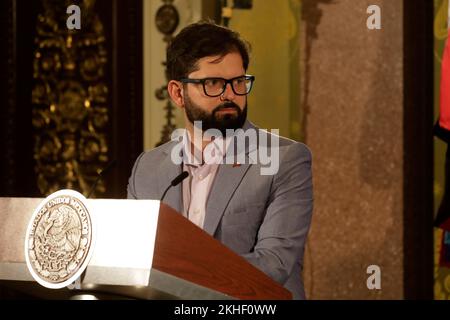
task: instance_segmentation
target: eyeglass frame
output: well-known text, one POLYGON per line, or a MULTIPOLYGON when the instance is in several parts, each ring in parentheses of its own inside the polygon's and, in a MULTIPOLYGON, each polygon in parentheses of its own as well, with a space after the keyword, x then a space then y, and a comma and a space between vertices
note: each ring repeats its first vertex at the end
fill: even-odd
POLYGON ((202 84, 203 89, 206 96, 211 97, 218 97, 222 95, 226 90, 226 88, 228 84, 229 83, 232 89, 233 93, 239 96, 243 96, 248 95, 251 91, 253 87, 253 84, 255 80, 255 76, 246 74, 241 76, 235 77, 230 79, 226 79, 219 77, 210 77, 199 79, 183 78, 179 80, 180 82, 185 83, 202 84), (221 93, 216 95, 209 95, 206 91, 205 82, 208 80, 222 80, 225 82, 221 93), (236 92, 234 87, 233 85, 233 81, 240 78, 245 78, 245 80, 251 80, 251 84, 249 89, 247 90, 249 91, 244 94, 240 94, 236 92))

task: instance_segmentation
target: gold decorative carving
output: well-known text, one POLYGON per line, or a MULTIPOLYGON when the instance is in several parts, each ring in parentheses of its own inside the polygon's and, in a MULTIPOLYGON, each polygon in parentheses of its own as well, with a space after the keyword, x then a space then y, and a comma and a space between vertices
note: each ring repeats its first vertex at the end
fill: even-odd
MULTIPOLYGON (((109 123, 108 114, 108 88, 105 78, 105 67, 108 59, 103 26, 94 9, 95 0, 72 1, 42 0, 44 12, 38 16, 33 68, 34 81, 32 95, 34 138, 34 156, 38 187, 43 196, 64 188, 78 190, 84 194, 88 193, 90 186, 108 161, 108 144, 106 132, 109 123), (66 8, 73 3, 81 7, 81 30, 68 30, 66 26, 66 8)), ((99 182, 97 193, 105 193, 105 188, 103 182, 99 182)))

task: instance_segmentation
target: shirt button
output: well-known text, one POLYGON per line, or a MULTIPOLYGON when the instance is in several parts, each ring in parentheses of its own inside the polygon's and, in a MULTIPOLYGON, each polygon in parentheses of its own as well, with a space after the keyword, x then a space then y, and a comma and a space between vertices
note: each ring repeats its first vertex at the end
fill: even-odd
POLYGON ((201 212, 200 211, 199 209, 195 209, 193 213, 197 215, 201 212))
POLYGON ((201 174, 198 176, 199 180, 203 180, 204 176, 201 174))

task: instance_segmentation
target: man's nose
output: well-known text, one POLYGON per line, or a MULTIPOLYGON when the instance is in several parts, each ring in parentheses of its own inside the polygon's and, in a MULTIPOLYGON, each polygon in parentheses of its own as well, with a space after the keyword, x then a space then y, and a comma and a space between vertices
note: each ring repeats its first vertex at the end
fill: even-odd
POLYGON ((235 99, 235 95, 233 89, 232 90, 232 85, 231 83, 227 83, 225 89, 225 90, 222 95, 222 99, 225 100, 231 100, 231 101, 235 99))

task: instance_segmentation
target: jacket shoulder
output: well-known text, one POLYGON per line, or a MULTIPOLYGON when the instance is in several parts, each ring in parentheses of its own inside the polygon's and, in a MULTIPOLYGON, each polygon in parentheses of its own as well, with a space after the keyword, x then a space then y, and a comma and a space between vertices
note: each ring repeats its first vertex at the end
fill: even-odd
POLYGON ((138 160, 141 162, 144 161, 144 162, 151 161, 164 157, 171 152, 172 149, 176 143, 174 141, 170 141, 165 143, 164 144, 150 150, 144 151, 141 155, 138 160))
POLYGON ((278 139, 278 146, 280 149, 280 154, 292 154, 295 156, 305 156, 309 158, 312 158, 312 153, 309 147, 305 143, 299 142, 289 138, 276 134, 272 132, 268 132, 267 130, 261 129, 258 128, 259 134, 263 134, 267 135, 266 141, 274 141, 271 139, 278 139))

